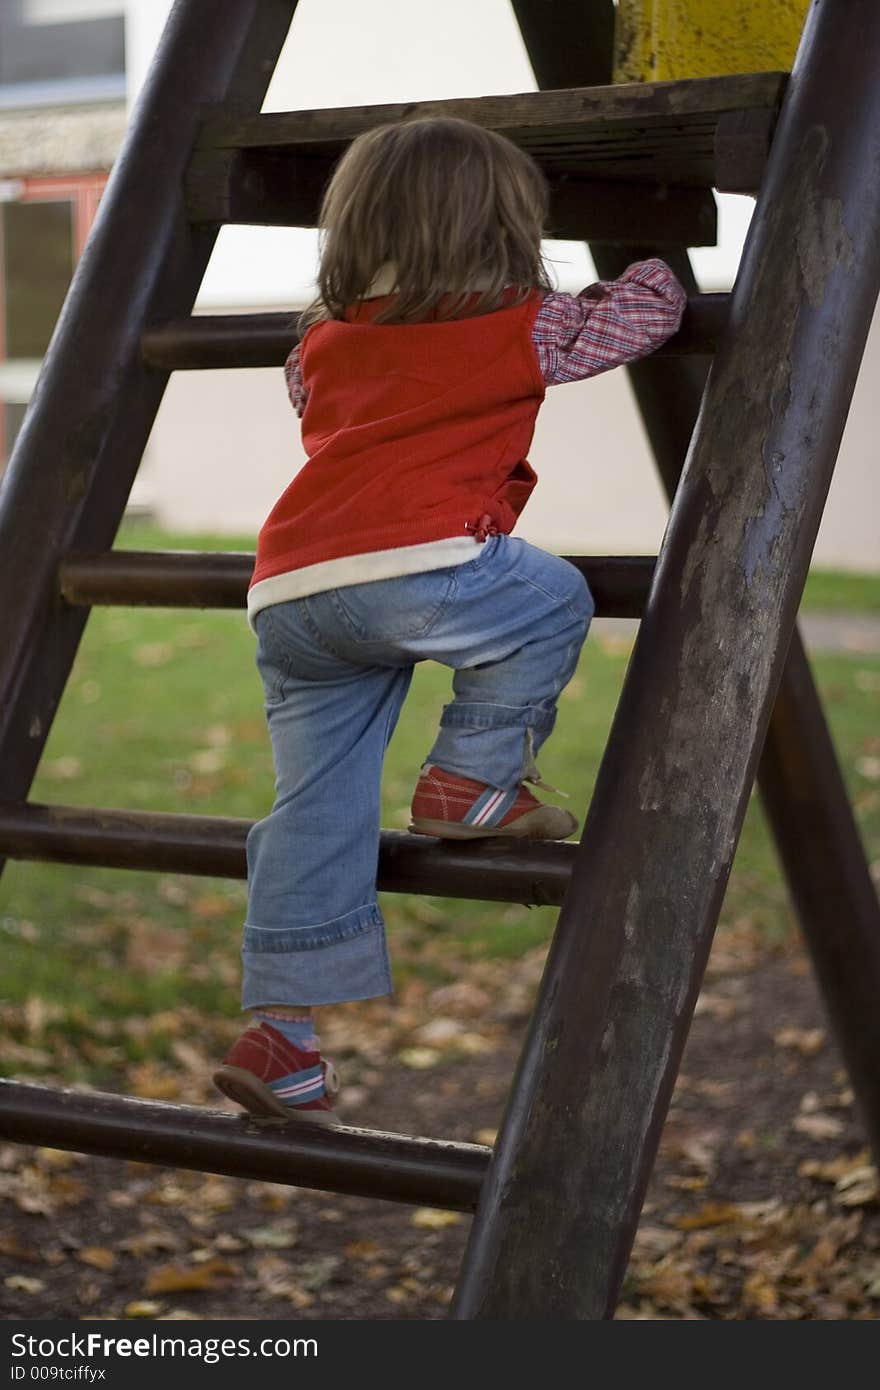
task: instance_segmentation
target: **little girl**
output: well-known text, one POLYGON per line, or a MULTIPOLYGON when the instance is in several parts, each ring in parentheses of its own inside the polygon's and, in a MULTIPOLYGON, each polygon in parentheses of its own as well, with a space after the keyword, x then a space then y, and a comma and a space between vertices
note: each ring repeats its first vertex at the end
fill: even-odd
POLYGON ((634 264, 617 281, 597 283, 576 296, 553 292, 540 253, 548 197, 540 169, 511 142, 466 121, 438 117, 379 127, 355 140, 336 169, 324 200, 318 299, 304 317, 307 330, 285 366, 289 391, 309 460, 280 498, 261 530, 248 602, 276 767, 276 804, 248 835, 249 901, 243 948, 243 1006, 254 1018, 214 1075, 218 1088, 256 1115, 328 1120, 338 1083, 314 1036, 313 1007, 390 993, 391 976, 376 886, 382 764, 417 662, 430 658, 453 669, 453 693, 413 794, 411 832, 451 839, 490 837, 566 839, 578 826, 570 812, 539 802, 526 784, 541 784, 534 757, 554 726, 558 696, 574 672, 594 607, 586 582, 573 565, 510 535, 537 479, 525 458, 546 386, 582 379, 647 354, 678 330, 686 296, 669 268, 657 259, 634 264))

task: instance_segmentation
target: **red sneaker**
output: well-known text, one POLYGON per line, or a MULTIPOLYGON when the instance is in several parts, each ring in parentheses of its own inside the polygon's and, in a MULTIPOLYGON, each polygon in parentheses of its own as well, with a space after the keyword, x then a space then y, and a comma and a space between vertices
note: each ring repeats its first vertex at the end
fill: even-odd
POLYGON ((252 1025, 240 1036, 212 1077, 221 1092, 243 1106, 250 1114, 261 1117, 297 1118, 325 1123, 333 1120, 332 1096, 338 1092, 339 1084, 335 1068, 316 1051, 302 1051, 289 1042, 279 1031, 264 1022, 252 1025))
POLYGON ((421 775, 412 801, 410 832, 443 838, 464 839, 483 837, 501 837, 557 840, 566 838, 577 829, 578 821, 569 811, 540 802, 523 784, 508 792, 432 765, 427 765, 421 775))

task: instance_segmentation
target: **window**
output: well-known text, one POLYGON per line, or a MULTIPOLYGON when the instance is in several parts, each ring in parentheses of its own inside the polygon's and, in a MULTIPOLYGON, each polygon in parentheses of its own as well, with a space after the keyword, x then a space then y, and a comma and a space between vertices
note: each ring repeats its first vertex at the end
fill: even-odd
POLYGON ((2 0, 0 7, 0 106, 124 96, 124 0, 2 0))
POLYGON ((72 275, 73 247, 72 233, 73 209, 71 201, 40 201, 5 203, 0 209, 5 294, 4 353, 9 358, 41 358, 46 350, 72 275))
POLYGON ((30 178, 6 186, 7 200, 0 202, 0 474, 5 468, 73 273, 96 212, 106 177, 105 173, 55 178, 30 178))

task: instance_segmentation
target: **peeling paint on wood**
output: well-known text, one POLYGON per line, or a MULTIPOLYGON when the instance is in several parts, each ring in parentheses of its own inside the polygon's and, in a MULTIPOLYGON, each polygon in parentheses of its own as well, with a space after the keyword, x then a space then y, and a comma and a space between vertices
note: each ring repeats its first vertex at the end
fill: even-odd
POLYGON ((791 68, 809 0, 618 0, 615 34, 615 80, 628 82, 691 77, 791 68))

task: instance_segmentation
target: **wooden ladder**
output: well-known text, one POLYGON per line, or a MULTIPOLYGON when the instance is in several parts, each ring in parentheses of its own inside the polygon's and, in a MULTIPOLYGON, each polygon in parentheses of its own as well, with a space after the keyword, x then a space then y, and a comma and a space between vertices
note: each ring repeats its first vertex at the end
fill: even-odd
POLYGON ((880 10, 873 0, 814 0, 793 72, 616 87, 609 84, 611 0, 513 0, 541 90, 525 95, 260 116, 259 110, 297 0, 177 0, 56 332, 0 497, 0 852, 10 857, 244 876, 244 821, 34 805, 27 796, 92 604, 242 606, 253 557, 121 553, 111 549, 170 370, 280 364, 291 342, 285 315, 188 317, 223 222, 313 225, 328 170, 351 137, 381 121, 455 112, 506 134, 538 159, 551 181, 553 233, 587 239, 604 278, 649 253, 666 257, 692 295, 682 333, 630 374, 673 510, 659 558, 575 558, 604 613, 643 616, 580 844, 461 848, 395 832, 381 835, 380 889, 562 906, 539 997, 495 1150, 345 1128, 270 1132, 232 1114, 0 1081, 0 1134, 8 1139, 476 1212, 452 1316, 462 1319, 604 1318, 612 1315, 756 772, 819 979, 874 1146, 880 1151, 880 910, 794 620, 880 282, 880 10), (713 188, 759 194, 734 294, 699 296, 685 248, 714 240, 713 188))

